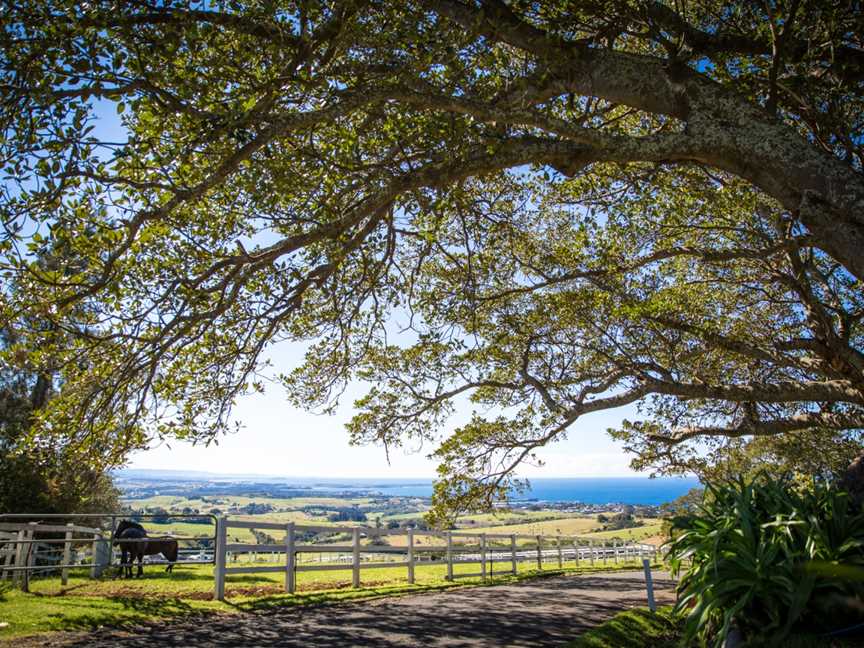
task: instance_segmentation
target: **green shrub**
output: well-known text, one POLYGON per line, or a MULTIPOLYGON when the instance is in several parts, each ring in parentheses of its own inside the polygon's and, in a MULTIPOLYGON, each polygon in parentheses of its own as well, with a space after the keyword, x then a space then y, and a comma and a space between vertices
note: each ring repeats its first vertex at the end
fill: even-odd
POLYGON ((824 633, 860 621, 864 587, 864 516, 859 505, 834 485, 819 483, 802 493, 790 482, 776 482, 762 476, 749 484, 741 480, 707 485, 704 501, 695 513, 673 520, 674 537, 669 546, 673 569, 681 573, 677 611, 688 613, 685 632, 688 645, 696 641, 721 645, 732 625, 737 625, 752 645, 777 645, 793 632, 824 633))

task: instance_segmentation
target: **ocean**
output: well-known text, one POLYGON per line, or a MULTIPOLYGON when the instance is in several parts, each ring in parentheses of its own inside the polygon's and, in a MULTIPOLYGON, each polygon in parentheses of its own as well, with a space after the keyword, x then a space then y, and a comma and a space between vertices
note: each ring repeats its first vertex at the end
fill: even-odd
MULTIPOLYGON (((299 491, 294 497, 306 493, 341 493, 361 496, 376 493, 389 496, 430 497, 432 493, 432 480, 427 478, 344 478, 322 477, 282 477, 255 475, 230 475, 191 471, 126 469, 116 472, 122 491, 127 489, 129 480, 161 483, 166 486, 171 482, 206 484, 211 488, 217 488, 219 483, 254 485, 260 489, 275 486, 280 490, 295 489, 299 491)), ((530 489, 522 493, 513 493, 510 498, 515 501, 568 502, 591 504, 621 503, 628 504, 659 505, 677 498, 701 484, 696 478, 585 477, 581 478, 530 478, 530 489)))
MULTIPOLYGON (((627 504, 659 505, 673 500, 687 493, 690 489, 700 487, 700 482, 695 478, 653 478, 633 477, 611 478, 536 478, 530 480, 530 490, 520 494, 512 494, 513 501, 535 500, 539 502, 578 502, 590 504, 622 503, 627 504)), ((431 496, 432 490, 431 481, 405 481, 398 483, 380 480, 370 480, 371 484, 367 488, 385 495, 398 496, 431 496)), ((355 487, 359 486, 353 479, 351 485, 355 487)), ((319 482, 316 487, 325 486, 319 482)))

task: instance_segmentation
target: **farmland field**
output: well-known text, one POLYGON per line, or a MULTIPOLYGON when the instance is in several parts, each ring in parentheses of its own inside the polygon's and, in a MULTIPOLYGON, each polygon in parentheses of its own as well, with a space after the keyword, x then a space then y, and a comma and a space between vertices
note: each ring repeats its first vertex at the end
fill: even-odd
MULTIPOLYGON (((169 515, 184 511, 191 512, 225 514, 238 520, 307 524, 319 526, 361 526, 380 527, 412 525, 421 523, 429 504, 418 498, 346 497, 316 497, 274 498, 263 496, 254 497, 231 494, 189 498, 177 495, 156 495, 142 499, 127 500, 126 504, 141 512, 162 511, 169 515), (331 521, 331 515, 341 510, 356 510, 366 517, 365 521, 331 521), (250 514, 248 510, 259 510, 263 512, 250 514)), ((462 516, 457 520, 456 528, 476 533, 580 536, 610 539, 615 538, 639 541, 658 534, 662 528, 657 518, 639 518, 643 526, 627 529, 606 531, 597 518, 597 513, 582 514, 552 509, 515 508, 462 516)), ((169 523, 145 518, 141 520, 153 535, 177 535, 187 537, 213 537, 213 525, 192 523, 175 516, 169 523)), ((228 539, 235 542, 256 542, 252 530, 231 528, 228 539)), ((440 544, 441 540, 426 536, 418 528, 414 541, 419 545, 440 544)), ((408 543, 405 534, 387 537, 387 543, 393 546, 404 546, 408 543)), ((269 535, 274 537, 279 534, 270 531, 269 535)))

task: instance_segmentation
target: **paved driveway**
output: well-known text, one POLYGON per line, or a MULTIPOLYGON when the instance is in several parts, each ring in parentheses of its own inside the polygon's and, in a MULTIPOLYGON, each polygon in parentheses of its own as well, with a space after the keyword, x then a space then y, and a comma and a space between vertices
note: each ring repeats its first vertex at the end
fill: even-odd
MULTIPOLYGON (((62 641, 63 646, 91 647, 96 646, 159 648, 170 646, 220 647, 249 646, 325 647, 368 646, 387 648, 416 646, 431 647, 532 647, 561 646, 588 628, 627 608, 646 605, 644 578, 642 572, 614 572, 537 578, 515 584, 457 589, 447 591, 317 607, 279 609, 265 613, 222 616, 173 622, 141 628, 134 633, 104 630, 62 641)), ((659 605, 673 602, 673 583, 665 574, 655 574, 656 597, 659 605)), ((56 645, 50 639, 41 645, 56 645)))

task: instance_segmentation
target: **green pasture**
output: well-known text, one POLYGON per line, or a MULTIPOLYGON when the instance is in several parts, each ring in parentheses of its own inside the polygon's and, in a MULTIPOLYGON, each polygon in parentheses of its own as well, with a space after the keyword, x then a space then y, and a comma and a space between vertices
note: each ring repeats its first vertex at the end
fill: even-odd
MULTIPOLYGON (((619 539, 637 542, 661 534, 663 524, 655 519, 644 519, 644 526, 627 529, 608 531, 597 531, 599 524, 594 517, 570 517, 543 521, 459 529, 472 533, 576 536, 601 540, 619 539)), ((286 523, 292 521, 299 525, 332 526, 335 532, 341 527, 350 527, 357 524, 350 522, 333 523, 305 516, 302 512, 284 512, 258 515, 240 515, 231 517, 236 520, 286 523)), ((152 536, 169 535, 184 537, 212 537, 215 527, 211 525, 177 522, 161 524, 145 520, 144 524, 152 536)), ((228 536, 230 542, 256 542, 250 529, 228 528, 228 536)), ((415 544, 441 544, 443 539, 423 535, 419 530, 415 535, 415 544)), ((387 542, 392 546, 407 546, 407 535, 387 535, 387 542)), ((280 541, 283 535, 278 530, 260 529, 280 541)), ((520 539, 519 545, 531 544, 528 540, 520 539)), ((373 519, 367 525, 374 526, 373 519)))
MULTIPOLYGON (((157 523, 151 520, 142 520, 142 524, 146 527, 151 536, 168 535, 182 537, 213 537, 216 526, 186 522, 157 523)), ((308 524, 318 526, 332 526, 336 531, 342 526, 349 526, 353 523, 329 523, 325 520, 315 519, 305 515, 301 512, 286 512, 284 513, 271 513, 260 515, 241 515, 231 516, 232 520, 285 523, 293 521, 297 524, 308 524)), ((250 529, 236 528, 228 528, 229 542, 255 542, 255 538, 250 529)), ((280 541, 285 534, 278 530, 261 528, 260 531, 270 535, 280 541)))
POLYGON ((158 507, 179 511, 186 507, 197 509, 202 513, 209 513, 214 507, 224 512, 229 508, 246 506, 251 503, 264 504, 269 504, 278 509, 298 509, 308 506, 334 507, 367 506, 373 502, 372 498, 364 497, 341 498, 337 497, 303 497, 283 498, 264 496, 218 495, 211 495, 205 496, 206 502, 199 498, 190 498, 180 495, 157 495, 141 499, 123 499, 124 503, 135 509, 158 507))
POLYGON ((530 535, 585 535, 599 527, 596 517, 572 517, 566 518, 528 522, 518 524, 498 525, 494 526, 471 528, 470 532, 485 533, 521 534, 530 535))
POLYGON ((631 541, 638 542, 645 539, 663 534, 663 523, 654 519, 646 518, 644 526, 627 529, 594 532, 586 535, 586 537, 598 539, 611 539, 616 538, 631 541))
MULTIPOLYGON (((597 522, 596 515, 582 516, 560 511, 545 510, 533 511, 519 509, 464 516, 457 521, 458 529, 472 532, 533 535, 575 535, 605 539, 619 538, 635 541, 658 535, 661 531, 661 523, 655 519, 644 519, 646 526, 614 531, 597 531, 602 525, 597 522)), ((218 503, 179 496, 161 495, 128 502, 136 508, 160 506, 170 511, 178 511, 185 507, 192 507, 206 513, 215 507, 224 512, 233 507, 241 507, 250 503, 269 504, 278 509, 271 512, 252 515, 230 515, 236 520, 306 524, 320 526, 354 526, 353 522, 329 523, 325 514, 310 514, 300 510, 303 506, 342 507, 369 505, 374 502, 372 498, 311 497, 286 498, 255 497, 231 495, 206 497, 218 503)), ((165 524, 144 520, 152 535, 177 535, 199 537, 212 535, 213 526, 178 521, 165 524)), ((374 526, 377 517, 383 525, 392 520, 398 521, 422 517, 423 511, 388 513, 384 511, 369 512, 369 519, 364 525, 374 526)), ((229 529, 229 539, 238 542, 254 542, 254 536, 247 529, 229 529)), ((405 536, 391 536, 387 541, 394 546, 403 546, 408 542, 405 536)), ((434 540, 425 540, 418 532, 417 539, 422 543, 434 543, 434 540)), ((276 538, 278 532, 261 529, 276 538)))

